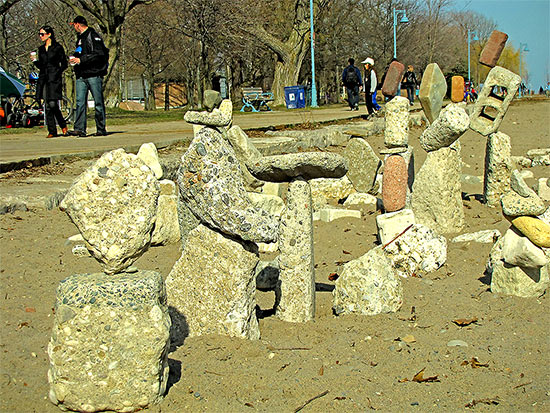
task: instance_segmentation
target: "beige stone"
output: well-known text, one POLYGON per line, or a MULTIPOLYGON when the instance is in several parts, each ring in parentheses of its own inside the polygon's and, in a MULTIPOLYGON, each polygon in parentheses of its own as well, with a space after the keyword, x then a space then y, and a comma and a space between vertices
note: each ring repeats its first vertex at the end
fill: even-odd
POLYGON ((529 216, 522 216, 513 218, 511 217, 505 216, 512 224, 516 228, 536 245, 540 247, 549 248, 550 246, 550 225, 537 218, 529 216))
POLYGON ((493 267, 491 282, 491 292, 522 297, 526 298, 531 297, 537 297, 543 294, 549 285, 549 265, 538 268, 524 268, 516 266, 512 266, 501 261, 497 261, 493 267))

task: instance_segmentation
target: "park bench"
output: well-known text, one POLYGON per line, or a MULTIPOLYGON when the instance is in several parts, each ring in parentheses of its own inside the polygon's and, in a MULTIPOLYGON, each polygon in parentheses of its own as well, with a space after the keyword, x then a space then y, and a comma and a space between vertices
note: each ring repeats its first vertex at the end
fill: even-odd
POLYGON ((271 109, 268 105, 268 103, 274 100, 272 92, 265 92, 259 87, 243 87, 242 90, 243 98, 242 96, 243 105, 240 111, 243 112, 247 111, 248 108, 253 112, 258 112, 262 110, 271 111, 271 109))

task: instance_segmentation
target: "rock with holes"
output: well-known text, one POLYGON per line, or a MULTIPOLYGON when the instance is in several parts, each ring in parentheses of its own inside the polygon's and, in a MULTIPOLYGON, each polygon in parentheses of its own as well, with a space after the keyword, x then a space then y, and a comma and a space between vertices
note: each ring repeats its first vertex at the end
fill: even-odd
POLYGON ((159 273, 151 271, 139 271, 134 273, 122 273, 111 275, 103 273, 74 275, 62 280, 57 289, 55 308, 54 326, 48 348, 50 364, 48 375, 50 386, 49 399, 62 409, 84 412, 106 411, 131 412, 144 409, 161 401, 165 392, 169 374, 168 353, 171 322, 166 301, 166 294, 163 279, 159 273))
POLYGON ((182 157, 181 164, 177 174, 179 188, 182 199, 195 216, 208 225, 226 234, 238 237, 242 239, 257 242, 270 242, 277 239, 278 224, 276 219, 265 211, 254 206, 248 197, 243 184, 241 169, 232 147, 223 139, 221 133, 213 128, 203 128, 195 137, 186 152, 182 157))
POLYGON ((148 248, 157 210, 157 201, 160 189, 159 183, 152 171, 140 158, 133 154, 127 154, 122 148, 106 153, 77 178, 60 204, 60 208, 65 211, 81 232, 90 252, 101 264, 106 273, 111 274, 122 271, 133 263, 148 248))
POLYGON ((380 246, 372 249, 364 255, 345 264, 339 278, 336 280, 333 292, 333 310, 337 315, 352 314, 372 315, 395 312, 402 306, 403 298, 403 289, 400 279, 394 272, 390 260, 380 246))
POLYGON ((251 339, 259 339, 260 335, 255 310, 256 305, 255 296, 256 285, 255 280, 255 269, 259 260, 254 244, 228 237, 203 225, 200 225, 189 233, 182 255, 174 265, 166 280, 168 303, 173 309, 172 316, 174 326, 172 340, 180 344, 187 335, 191 337, 207 334, 218 334, 251 339))

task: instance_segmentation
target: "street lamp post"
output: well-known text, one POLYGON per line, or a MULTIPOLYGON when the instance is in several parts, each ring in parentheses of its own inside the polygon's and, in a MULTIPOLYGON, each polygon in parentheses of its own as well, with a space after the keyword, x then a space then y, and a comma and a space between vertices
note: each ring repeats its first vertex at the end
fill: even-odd
POLYGON ((393 8, 393 30, 394 50, 394 58, 397 58, 396 51, 396 34, 397 22, 397 18, 399 14, 402 14, 402 17, 399 23, 408 23, 409 21, 406 15, 406 10, 400 10, 393 8))
MULTIPOLYGON (((522 77, 522 51, 529 52, 528 46, 527 43, 520 43, 519 52, 519 70, 520 80, 522 77)), ((522 96, 522 85, 523 83, 521 79, 520 81, 519 94, 519 98, 523 97, 522 96)))
POLYGON ((311 69, 312 73, 311 86, 311 107, 315 108, 318 107, 317 101, 317 97, 315 77, 315 68, 314 45, 314 35, 313 12, 313 0, 310 0, 310 32, 311 54, 311 69))
POLYGON ((477 31, 468 29, 468 81, 471 82, 470 63, 470 51, 471 47, 470 46, 471 40, 476 41, 480 40, 479 39, 477 33, 477 31), (472 37, 473 34, 473 39, 472 37))

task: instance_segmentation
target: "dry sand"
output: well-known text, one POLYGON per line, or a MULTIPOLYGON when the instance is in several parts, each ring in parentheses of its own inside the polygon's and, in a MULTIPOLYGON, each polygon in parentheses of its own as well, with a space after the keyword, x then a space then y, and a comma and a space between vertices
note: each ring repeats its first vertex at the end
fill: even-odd
MULTIPOLYGON (((423 278, 404 278, 404 304, 398 313, 373 316, 334 316, 331 308, 332 300, 330 274, 340 272, 342 263, 363 255, 376 244, 375 213, 359 219, 341 219, 329 224, 317 222, 314 227, 317 292, 317 313, 314 321, 303 324, 284 323, 271 316, 274 293, 259 293, 261 341, 250 341, 219 336, 207 336, 186 339, 185 344, 169 354, 171 372, 168 392, 162 404, 151 408, 152 412, 208 411, 221 412, 293 412, 314 397, 301 411, 461 411, 469 408, 481 411, 550 411, 550 340, 548 336, 550 301, 548 295, 527 299, 492 294, 483 272, 491 244, 449 243, 447 264, 423 278), (424 377, 436 377, 433 382, 413 382, 413 375, 424 369, 424 377), (457 326, 452 320, 474 318, 479 321, 464 327, 457 326), (447 347, 449 340, 464 340, 468 347, 447 347)), ((78 231, 63 212, 55 211, 19 212, 0 216, 1 264, 0 329, 0 410, 4 412, 59 412, 47 399, 47 345, 52 327, 55 290, 59 281, 72 274, 101 271, 94 259, 74 256, 65 240, 78 231)), ((521 102, 512 105, 500 129, 512 137, 513 155, 523 155, 530 148, 550 147, 550 100, 521 102)), ((509 226, 499 211, 480 204, 473 195, 483 192, 480 183, 464 185, 467 232, 496 228, 503 233, 509 226)), ((463 173, 480 176, 483 171, 486 138, 469 130, 462 138, 463 173)), ((179 245, 152 248, 135 263, 139 268, 159 271, 165 277, 180 254, 179 245)), ((416 169, 425 157, 416 143, 423 128, 413 128, 409 139, 416 148, 416 169)), ((383 147, 383 135, 368 138, 376 152, 383 147)), ((531 168, 536 178, 550 176, 549 167, 531 168)))

